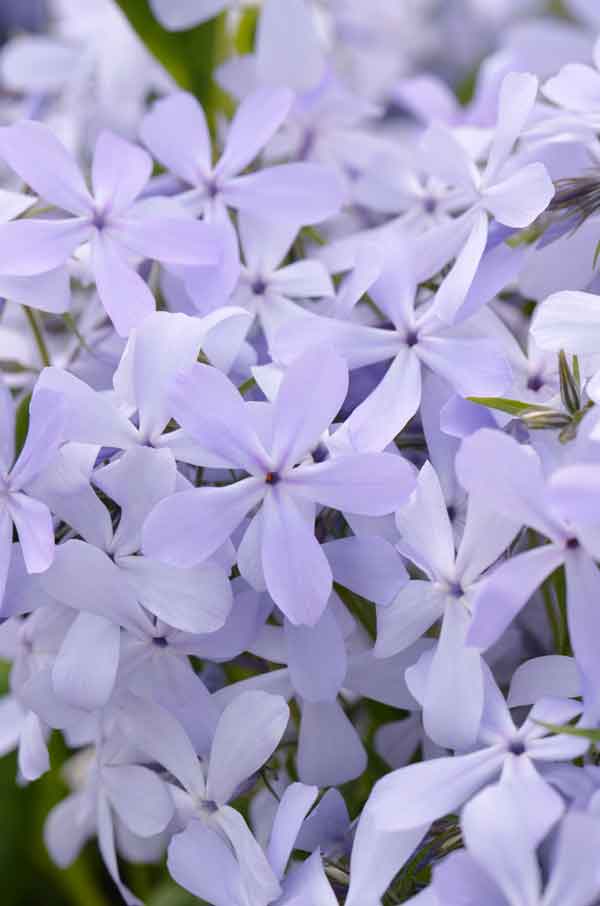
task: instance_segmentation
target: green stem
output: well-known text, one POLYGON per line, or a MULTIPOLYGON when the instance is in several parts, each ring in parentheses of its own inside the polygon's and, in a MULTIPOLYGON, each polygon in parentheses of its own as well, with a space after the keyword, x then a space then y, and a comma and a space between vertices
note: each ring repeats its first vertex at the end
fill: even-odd
POLYGON ((51 365, 51 363, 48 351, 40 325, 39 325, 35 314, 29 306, 24 305, 23 308, 27 319, 31 328, 34 339, 43 365, 47 367, 51 365))

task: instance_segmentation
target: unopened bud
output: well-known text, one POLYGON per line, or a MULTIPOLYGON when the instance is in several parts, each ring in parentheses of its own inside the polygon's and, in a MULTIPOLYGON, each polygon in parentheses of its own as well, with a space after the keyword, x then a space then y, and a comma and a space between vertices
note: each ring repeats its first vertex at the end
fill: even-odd
POLYGON ((581 400, 578 382, 575 378, 569 367, 565 353, 562 349, 559 354, 559 368, 560 388, 561 398, 565 407, 569 413, 574 414, 580 410, 581 404, 581 400))
POLYGON ((550 429, 563 429, 572 422, 569 415, 558 411, 534 410, 523 414, 521 418, 528 428, 537 430, 550 429))

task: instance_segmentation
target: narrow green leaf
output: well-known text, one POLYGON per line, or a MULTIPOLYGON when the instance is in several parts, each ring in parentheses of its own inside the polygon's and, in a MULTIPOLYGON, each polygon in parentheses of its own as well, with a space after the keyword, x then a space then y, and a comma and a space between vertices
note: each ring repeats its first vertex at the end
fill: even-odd
POLYGON ((13 359, 0 359, 0 371, 6 374, 36 373, 37 369, 24 365, 18 361, 13 359))
POLYGON ((597 264, 598 258, 600 255, 600 240, 596 245, 593 258, 593 269, 595 268, 597 264))
POLYGON ((470 401, 517 417, 529 412, 554 412, 549 407, 541 406, 537 404, 531 404, 515 400, 498 397, 467 397, 470 401))
POLYGON ((235 37, 235 46, 236 52, 240 55, 250 54, 254 49, 258 16, 258 9, 255 7, 249 7, 242 12, 235 37))
POLYGON ((579 411, 581 404, 578 382, 569 367, 566 355, 564 350, 560 350, 558 367, 560 382, 560 390, 562 402, 569 413, 574 414, 579 411))
POLYGON ((204 902, 177 886, 172 881, 167 881, 161 885, 147 901, 147 906, 201 906, 204 902))
POLYGON ((148 49, 171 75, 181 88, 193 93, 203 105, 210 124, 214 126, 214 113, 219 90, 213 79, 214 69, 223 57, 224 43, 226 35, 224 14, 197 27, 186 31, 171 32, 164 29, 154 17, 147 0, 115 0, 148 49))
POLYGON ((31 393, 28 393, 20 402, 16 410, 15 425, 15 447, 16 457, 18 457, 25 443, 29 426, 29 410, 31 399, 31 393))
POLYGON ((566 725, 557 725, 539 721, 535 722, 544 727, 548 730, 556 734, 561 734, 574 736, 584 738, 595 743, 600 742, 600 729, 590 729, 566 725))
POLYGON ((531 429, 541 430, 556 429, 564 431, 572 425, 572 417, 565 413, 558 411, 548 411, 546 408, 523 413, 521 417, 524 423, 531 429))

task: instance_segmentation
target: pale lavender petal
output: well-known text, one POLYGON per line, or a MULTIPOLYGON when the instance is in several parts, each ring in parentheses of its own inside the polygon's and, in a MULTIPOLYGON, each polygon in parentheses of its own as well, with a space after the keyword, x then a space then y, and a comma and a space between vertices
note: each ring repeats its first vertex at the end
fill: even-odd
POLYGON ((417 411, 421 398, 421 365, 417 357, 411 349, 404 347, 394 359, 380 383, 352 413, 334 437, 334 443, 337 447, 343 443, 351 449, 359 451, 382 451, 406 425, 417 411))
POLYGON ((444 279, 435 295, 432 307, 430 312, 448 323, 452 323, 465 300, 478 270, 486 245, 488 234, 487 215, 481 210, 476 218, 469 236, 449 273, 444 279))
POLYGON ((424 634, 443 614, 445 599, 433 583, 420 580, 411 580, 399 593, 390 606, 377 609, 377 640, 375 650, 378 657, 385 658, 407 648, 424 634))
POLYGON ((513 519, 508 519, 491 510, 486 500, 473 493, 468 500, 466 521, 456 558, 456 570, 461 579, 464 588, 469 585, 500 557, 514 539, 520 527, 513 519))
POLYGON ((107 800, 104 795, 99 795, 98 800, 98 811, 97 820, 98 846, 105 865, 122 898, 128 906, 143 906, 142 901, 135 897, 129 889, 123 884, 120 875, 116 852, 115 839, 112 817, 107 800))
POLYGON ((9 166, 18 173, 22 180, 47 202, 72 213, 83 215, 90 213, 93 203, 80 171, 72 157, 50 129, 44 124, 31 121, 22 121, 12 126, 0 129, 0 155, 9 166))
POLYGON ((503 166, 532 113, 538 90, 538 79, 530 73, 522 72, 511 72, 506 75, 501 84, 498 102, 498 117, 486 168, 484 178, 488 183, 497 176, 503 166))
POLYGON ((46 731, 39 717, 30 711, 26 716, 21 730, 18 757, 18 765, 20 773, 28 781, 36 780, 50 769, 50 759, 46 741, 46 731))
POLYGON ((295 690, 303 699, 313 702, 334 700, 344 683, 347 667, 347 658, 344 637, 331 608, 327 608, 314 626, 295 626, 287 620, 284 625, 288 668, 295 690))
POLYGON ((218 266, 221 255, 221 242, 220 233, 210 224, 183 217, 168 216, 133 219, 121 218, 110 225, 109 232, 112 241, 139 256, 172 264, 193 267, 218 266))
POLYGON ((561 68, 558 74, 547 80, 542 89, 542 93, 552 102, 571 111, 586 113, 595 112, 600 106, 600 73, 590 66, 579 63, 569 63, 561 68))
POLYGON ((501 396, 512 383, 512 372, 501 345, 493 339, 483 338, 462 338, 446 336, 427 336, 418 344, 418 353, 420 358, 432 371, 448 381, 453 388, 462 396, 501 396))
POLYGON ((148 610, 168 625, 186 632, 198 634, 211 633, 224 626, 232 606, 232 594, 226 571, 213 562, 184 569, 139 556, 119 558, 119 566, 124 572, 135 591, 139 601, 148 610))
POLYGON ((238 216, 238 229, 241 246, 246 264, 251 272, 271 275, 270 280, 277 277, 277 269, 287 255, 299 230, 299 224, 275 222, 254 216, 249 212, 241 212, 238 216))
POLYGON ((600 838, 600 823, 597 817, 575 810, 566 816, 560 829, 552 874, 549 878, 544 897, 544 906, 585 906, 592 902, 598 890, 597 854, 600 838))
POLYGON ((560 528, 546 504, 547 495, 540 461, 532 448, 519 445, 512 437, 495 430, 483 428, 464 440, 456 459, 456 467, 459 480, 469 493, 475 495, 486 501, 490 508, 498 512, 508 519, 532 527, 552 538, 560 528))
POLYGON ((248 691, 240 694, 224 710, 219 720, 211 747, 207 783, 207 796, 220 805, 227 803, 234 795, 240 784, 260 769, 271 756, 281 740, 289 719, 289 709, 283 697, 259 691, 248 691))
POLYGON ((189 793, 201 800, 205 798, 205 786, 203 769, 190 740, 181 724, 171 713, 157 703, 132 695, 122 701, 124 706, 118 716, 119 723, 126 736, 135 741, 136 747, 163 766, 176 777, 189 793))
POLYGON ((138 442, 138 432, 125 414, 118 409, 108 398, 94 390, 83 381, 68 371, 53 366, 43 370, 37 383, 36 394, 44 390, 52 391, 61 396, 65 412, 65 439, 79 443, 111 446, 121 449, 125 449, 138 442))
POLYGON ((562 349, 573 354, 592 354, 596 352, 600 336, 600 308, 597 295, 592 293, 567 290, 551 294, 537 309, 530 328, 534 340, 541 349, 558 352, 562 349))
MULTIPOLYGON (((523 801, 520 802, 508 785, 500 784, 485 790, 464 808, 461 818, 461 826, 469 851, 496 882, 506 895, 508 902, 531 904, 539 902, 541 887, 541 879, 535 851, 531 843, 523 817, 523 801)), ((529 808, 535 806, 527 800, 529 808)))
POLYGON ((120 655, 120 629, 119 625, 93 613, 80 613, 69 629, 58 653, 52 669, 53 686, 56 694, 70 706, 86 710, 93 710, 104 707, 110 699, 115 684, 120 655))
POLYGON ((223 197, 227 205, 268 219, 303 224, 318 223, 338 214, 345 200, 344 187, 335 171, 323 165, 300 162, 280 165, 230 180, 223 192, 223 197))
POLYGON ((59 267, 52 270, 26 277, 0 276, 0 297, 47 312, 62 314, 70 307, 70 292, 69 275, 66 267, 59 267))
POLYGON ((21 277, 33 276, 61 267, 78 247, 89 238, 90 228, 86 222, 77 218, 66 220, 22 220, 0 225, 0 274, 21 277))
POLYGON ((476 646, 483 651, 489 648, 502 634, 546 577, 562 564, 565 559, 563 551, 552 545, 548 545, 528 551, 502 563, 491 575, 482 582, 477 591, 474 600, 473 620, 468 637, 468 644, 476 646))
POLYGON ((63 439, 65 424, 65 410, 60 393, 40 388, 38 384, 33 394, 29 409, 29 428, 25 444, 10 474, 10 484, 12 488, 19 489, 27 485, 52 462, 63 439))
POLYGON ((221 833, 199 820, 192 820, 183 832, 176 834, 171 841, 168 852, 168 870, 174 880, 181 886, 196 896, 217 906, 230 906, 244 901, 241 879, 240 868, 230 846, 221 833))
POLYGON ((308 351, 295 360, 287 369, 275 400, 273 411, 273 442, 271 450, 276 469, 285 472, 300 461, 303 457, 318 445, 321 437, 339 412, 347 394, 348 384, 348 370, 342 358, 326 347, 308 351), (307 388, 315 382, 320 386, 320 393, 308 403, 306 396, 307 388))
POLYGON ((228 838, 235 852, 240 866, 242 881, 245 891, 245 899, 257 903, 270 903, 279 897, 281 889, 263 850, 252 834, 241 814, 230 806, 226 806, 219 810, 217 817, 217 823, 228 838))
POLYGON ((416 701, 409 690, 405 678, 406 670, 412 666, 423 651, 431 648, 431 640, 424 639, 396 655, 384 658, 375 658, 373 648, 351 657, 344 686, 352 691, 396 708, 411 710, 417 707, 416 701))
POLYGON ((595 683, 599 674, 600 667, 594 643, 597 631, 600 627, 597 604, 600 593, 600 573, 595 563, 582 549, 568 552, 565 559, 568 599, 568 620, 570 637, 576 659, 585 676, 595 683))
POLYGON ((276 485, 266 496, 263 505, 263 542, 262 553, 264 576, 271 597, 291 622, 297 625, 316 625, 327 603, 332 587, 332 575, 328 562, 313 532, 313 520, 306 518, 304 511, 292 497, 280 490, 280 485, 276 485))
POLYGON ((400 557, 392 544, 382 538, 366 536, 362 537, 354 536, 335 540, 324 545, 324 551, 330 564, 335 581, 365 598, 383 606, 389 605, 408 580, 408 575, 400 557))
POLYGON ((465 755, 440 758, 407 766, 391 773, 377 782, 369 800, 367 811, 373 818, 378 829, 392 831, 416 829, 458 809, 480 789, 499 775, 505 755, 499 748, 488 748, 465 755), (402 802, 402 808, 398 809, 398 802, 402 802))
MULTIPOLYGON (((13 523, 7 506, 0 509, 0 601, 4 603, 5 594, 9 573, 12 551, 13 523)), ((3 617, 10 615, 2 608, 0 611, 3 617)))
POLYGON ((256 60, 258 75, 261 84, 276 85, 284 85, 298 92, 308 91, 319 83, 323 75, 325 66, 325 57, 312 10, 301 0, 288 0, 285 6, 275 0, 265 0, 258 22, 256 40, 256 60))
POLYGON ((201 182, 202 178, 207 178, 211 169, 211 148, 210 137, 203 109, 192 95, 185 92, 176 92, 156 102, 143 119, 140 129, 140 137, 158 161, 165 167, 191 186, 201 182))
POLYGON ((301 466, 285 476, 285 484, 291 493, 328 506, 365 516, 382 516, 393 512, 405 502, 415 486, 414 470, 410 464, 399 455, 385 453, 359 453, 338 456, 320 463, 301 466))
POLYGON ((278 878, 282 878, 302 825, 318 794, 318 788, 298 783, 292 783, 285 791, 282 797, 274 819, 267 852, 269 862, 274 872, 278 878))
POLYGON ((171 412, 179 424, 207 453, 221 461, 224 466, 230 468, 242 468, 252 473, 265 475, 269 468, 269 459, 254 429, 249 408, 233 383, 217 369, 203 364, 195 364, 192 369, 177 376, 170 395, 171 412))
POLYGON ((302 782, 319 786, 339 785, 360 776, 366 768, 367 758, 360 736, 338 701, 313 703, 305 701, 302 704, 302 713, 297 758, 298 773, 302 782))
POLYGON ((59 601, 77 610, 86 611, 136 631, 138 625, 145 626, 145 620, 137 604, 135 594, 118 568, 105 553, 80 540, 70 540, 58 546, 52 567, 43 575, 42 585, 46 592, 59 601))
POLYGON ((145 523, 143 533, 143 551, 147 556, 183 568, 191 567, 206 560, 226 541, 248 513, 261 499, 265 491, 265 484, 257 479, 249 478, 225 487, 206 487, 179 492, 157 504, 145 523))
POLYGON ((17 530, 26 567, 29 573, 42 573, 46 571, 53 561, 54 553, 54 532, 51 514, 46 505, 22 493, 10 494, 8 501, 8 510, 17 530))
POLYGON ((415 561, 429 573, 439 579, 450 581, 455 573, 454 565, 455 557, 453 532, 447 509, 446 502, 439 479, 431 463, 425 462, 418 475, 416 488, 408 503, 396 512, 396 524, 401 536, 403 549, 410 557, 414 551, 415 561))
POLYGON ((345 906, 356 906, 375 905, 380 897, 384 894, 399 870, 409 859, 426 833, 427 825, 396 832, 384 832, 379 829, 375 820, 368 810, 364 809, 359 820, 352 851, 350 885, 345 906))
POLYGON ((120 521, 114 532, 110 551, 120 557, 137 552, 140 548, 143 523, 157 502, 175 491, 177 479, 177 469, 170 451, 153 449, 149 447, 135 446, 108 465, 96 470, 92 476, 92 483, 99 488, 121 508, 120 521))
POLYGON ((423 709, 423 720, 425 731, 433 741, 444 748, 463 749, 471 748, 476 741, 483 712, 484 690, 480 653, 475 649, 467 647, 465 641, 470 622, 470 616, 460 600, 450 600, 446 605, 439 640, 430 666, 423 709), (460 700, 460 709, 455 709, 454 704, 460 700))
POLYGON ((287 297, 296 298, 328 297, 334 295, 334 290, 331 278, 322 264, 318 261, 304 260, 295 262, 281 268, 270 277, 269 284, 270 289, 287 297))
POLYGON ((542 163, 532 163, 492 186, 483 193, 483 200, 486 207, 493 215, 498 222, 510 227, 523 228, 532 223, 547 207, 554 195, 555 187, 546 168, 542 163))
POLYGON ((230 125, 223 154, 215 169, 216 178, 226 179, 239 173, 247 167, 270 140, 286 119, 293 101, 293 94, 289 89, 278 87, 274 88, 264 87, 258 89, 242 101, 230 125))
POLYGON ((314 345, 328 345, 345 358, 350 369, 357 368, 395 358, 404 346, 402 338, 395 332, 365 326, 332 318, 307 315, 293 324, 282 326, 275 336, 273 346, 277 359, 288 363, 314 345))
POLYGON ((85 793, 75 793, 67 797, 57 804, 49 814, 44 827, 44 841, 52 858, 60 868, 67 868, 74 860, 88 837, 91 837, 94 832, 93 822, 85 814, 85 793))
POLYGON ((600 472, 597 463, 580 463, 572 465, 567 465, 556 470, 550 477, 548 483, 548 495, 553 509, 559 517, 576 525, 589 524, 593 526, 598 520, 598 508, 600 501, 600 472))
POLYGON ((165 28, 172 31, 187 30, 216 16, 224 10, 229 4, 228 0, 150 0, 151 7, 156 17, 165 28))
POLYGON ((508 703, 511 708, 526 705, 532 705, 542 697, 553 697, 562 698, 579 697, 582 693, 582 686, 580 673, 574 658, 560 655, 546 655, 527 660, 516 669, 512 677, 508 697, 508 703))
POLYGON ((95 202, 99 209, 111 217, 117 216, 127 209, 139 195, 151 176, 153 163, 147 152, 109 131, 103 131, 98 138, 95 146, 92 165, 92 180, 95 202))
POLYGON ((138 836, 149 837, 159 833, 165 829, 171 819, 174 810, 173 801, 165 785, 156 774, 143 766, 135 765, 108 765, 102 771, 102 782, 113 807, 125 825, 138 836))
POLYGON ((155 310, 155 301, 153 293, 139 274, 128 265, 117 242, 102 231, 96 235, 93 244, 93 270, 100 299, 118 334, 125 337, 149 315, 155 310))
POLYGON ((15 439, 14 441, 16 408, 12 395, 5 382, 3 380, 0 384, 0 460, 4 471, 8 472, 13 464, 15 455, 15 439))

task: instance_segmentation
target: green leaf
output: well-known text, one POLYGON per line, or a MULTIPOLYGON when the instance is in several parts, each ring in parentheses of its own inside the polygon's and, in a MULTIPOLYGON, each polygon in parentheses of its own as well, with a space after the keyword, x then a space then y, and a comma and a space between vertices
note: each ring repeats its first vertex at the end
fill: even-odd
POLYGON ((467 397, 470 401, 517 417, 528 412, 554 412, 548 407, 537 404, 531 404, 515 400, 497 397, 491 397, 487 398, 481 397, 467 397))
POLYGON ((594 270, 597 264, 598 258, 600 255, 600 240, 596 245, 593 258, 593 268, 594 270))
POLYGON ((25 443, 29 427, 29 410, 31 399, 31 393, 28 393, 20 402, 16 410, 15 425, 15 447, 16 459, 18 457, 25 443))
POLYGON ((534 721, 548 730, 556 734, 562 734, 585 738, 592 742, 596 743, 600 742, 600 729, 589 729, 577 727, 569 725, 555 725, 540 721, 534 721))
POLYGON ((220 92, 213 79, 213 73, 216 66, 222 60, 226 35, 224 14, 197 27, 186 31, 171 32, 164 29, 154 17, 147 0, 115 0, 144 44, 175 80, 180 87, 194 94, 203 105, 210 125, 214 126, 214 114, 220 92))
POLYGON ((239 23, 235 37, 235 47, 237 54, 242 55, 251 53, 254 49, 258 16, 258 9, 255 7, 245 8, 240 17, 239 23))
POLYGON ((569 367, 564 350, 560 350, 559 355, 558 369, 559 373, 561 398, 564 405, 568 412, 572 415, 579 411, 581 407, 581 401, 579 389, 579 383, 569 367))
POLYGON ((172 881, 167 881, 159 887, 147 901, 147 906, 201 906, 204 902, 186 891, 177 886, 172 881))
POLYGON ((18 361, 13 359, 0 359, 0 371, 6 374, 12 374, 35 373, 36 369, 24 365, 18 361))

